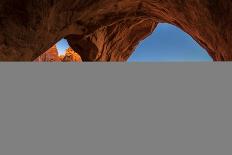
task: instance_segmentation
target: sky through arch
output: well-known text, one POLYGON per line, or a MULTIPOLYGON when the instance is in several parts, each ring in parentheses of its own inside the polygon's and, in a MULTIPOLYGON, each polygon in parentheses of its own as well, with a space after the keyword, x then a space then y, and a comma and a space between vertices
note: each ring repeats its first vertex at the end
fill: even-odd
POLYGON ((180 62, 185 61, 189 62, 193 61, 201 61, 205 62, 209 61, 213 61, 211 57, 208 54, 205 49, 204 49, 189 35, 180 29, 175 26, 169 24, 163 23, 158 25, 156 29, 152 34, 152 35, 147 38, 143 41, 142 41, 128 61, 131 62, 170 62, 168 61, 175 62, 180 62))

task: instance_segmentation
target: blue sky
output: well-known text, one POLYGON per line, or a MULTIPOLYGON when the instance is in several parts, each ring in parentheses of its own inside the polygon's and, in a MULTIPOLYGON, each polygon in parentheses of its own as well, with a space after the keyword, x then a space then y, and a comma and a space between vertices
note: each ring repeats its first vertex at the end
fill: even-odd
POLYGON ((64 55, 66 50, 69 46, 67 41, 64 39, 61 40, 56 44, 58 51, 60 55, 64 55))
MULTIPOLYGON (((159 24, 158 26, 151 36, 150 36, 140 43, 136 50, 133 54, 129 59, 128 62, 154 62, 183 61, 212 61, 212 59, 208 54, 202 47, 187 34, 178 28, 172 25, 168 24, 159 24)), ((57 47, 60 54, 64 54, 65 51, 69 46, 66 40, 62 39, 61 41, 57 43, 57 47)))

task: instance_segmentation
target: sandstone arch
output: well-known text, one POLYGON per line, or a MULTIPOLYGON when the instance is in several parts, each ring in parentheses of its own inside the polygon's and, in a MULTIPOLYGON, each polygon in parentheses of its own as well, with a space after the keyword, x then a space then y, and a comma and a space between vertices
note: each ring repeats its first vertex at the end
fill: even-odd
POLYGON ((0 3, 0 60, 5 61, 31 61, 40 55, 59 40, 65 36, 73 49, 78 49, 83 60, 88 61, 125 61, 133 51, 138 43, 140 41, 153 32, 157 24, 161 22, 166 22, 177 26, 190 35, 203 47, 207 50, 210 56, 216 61, 228 61, 232 60, 232 28, 232 0, 203 0, 199 1, 195 0, 123 0, 119 1, 111 0, 34 0, 23 0, 19 1, 11 0, 2 0, 0 3))

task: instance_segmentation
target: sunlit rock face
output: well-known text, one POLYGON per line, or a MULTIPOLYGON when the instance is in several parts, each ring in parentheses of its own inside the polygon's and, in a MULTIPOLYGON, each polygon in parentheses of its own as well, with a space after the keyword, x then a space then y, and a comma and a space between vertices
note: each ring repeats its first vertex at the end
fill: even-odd
POLYGON ((74 51, 70 48, 69 48, 65 51, 65 55, 59 55, 56 45, 53 46, 53 47, 48 50, 36 59, 35 58, 34 62, 82 62, 82 60, 80 56, 81 55, 79 55, 74 51))
POLYGON ((38 62, 61 62, 61 59, 60 59, 58 51, 55 45, 54 46, 40 56, 35 60, 33 61, 38 62))
POLYGON ((82 60, 80 56, 74 51, 72 50, 74 49, 68 48, 66 51, 65 55, 60 57, 61 61, 64 62, 82 62, 82 60))
POLYGON ((210 56, 216 61, 228 61, 232 60, 232 0, 123 0, 119 1, 115 0, 39 0, 22 0, 18 1, 14 0, 0 0, 0 61, 33 61, 51 47, 62 38, 66 38, 73 49, 78 52, 84 61, 126 61, 135 49, 139 42, 151 34, 158 23, 163 22, 169 23, 175 25, 193 37, 201 46, 207 50, 210 56))

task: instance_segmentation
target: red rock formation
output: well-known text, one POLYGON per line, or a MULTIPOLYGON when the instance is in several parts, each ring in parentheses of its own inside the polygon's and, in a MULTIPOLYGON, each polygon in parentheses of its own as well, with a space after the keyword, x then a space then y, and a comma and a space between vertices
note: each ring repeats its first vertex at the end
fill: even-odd
POLYGON ((152 20, 127 20, 127 22, 122 21, 111 26, 101 28, 89 36, 83 38, 79 38, 74 35, 70 35, 66 37, 70 45, 73 49, 79 53, 84 61, 126 61, 130 56, 135 49, 139 42, 144 39, 151 34, 156 27, 157 23, 152 20))
POLYGON ((61 62, 58 51, 55 45, 47 51, 36 59, 35 62, 61 62))
POLYGON ((82 60, 80 56, 74 51, 70 48, 67 49, 65 55, 61 55, 60 57, 57 49, 55 45, 54 46, 40 56, 36 59, 35 58, 34 62, 82 62, 82 60))
POLYGON ((62 62, 65 56, 66 55, 60 55, 59 57, 61 62, 62 62))
POLYGON ((230 0, 141 0, 125 0, 121 1, 111 0, 74 0, 42 0, 38 1, 30 0, 22 0, 18 1, 12 0, 0 0, 0 60, 5 61, 32 61, 62 38, 67 38, 69 43, 74 50, 79 52, 84 61, 125 61, 134 50, 137 44, 143 39, 152 33, 157 23, 164 22, 172 24, 177 26, 190 35, 203 47, 207 50, 214 60, 219 61, 232 60, 232 1, 230 0))
POLYGON ((80 56, 74 51, 72 50, 74 49, 68 48, 66 51, 65 55, 62 57, 63 56, 60 57, 63 62, 82 62, 82 60, 80 56))

